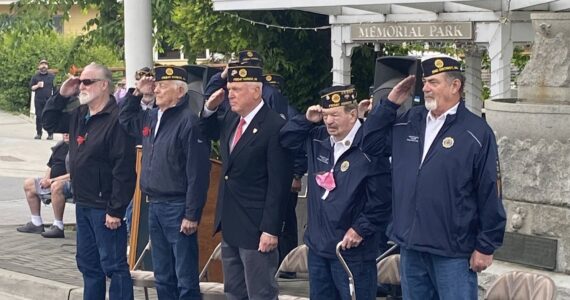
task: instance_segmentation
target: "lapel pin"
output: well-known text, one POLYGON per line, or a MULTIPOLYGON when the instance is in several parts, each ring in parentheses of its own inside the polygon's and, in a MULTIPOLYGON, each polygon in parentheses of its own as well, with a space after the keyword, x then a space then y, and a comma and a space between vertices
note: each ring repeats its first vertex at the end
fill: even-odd
POLYGON ((350 165, 349 161, 343 161, 340 168, 341 172, 345 172, 349 169, 349 165, 350 165))
POLYGON ((452 146, 453 148, 454 143, 454 139, 451 137, 447 137, 443 140, 442 145, 443 147, 447 149, 451 148, 452 146))
POLYGON ((259 129, 255 128, 253 130, 253 134, 256 134, 258 130, 259 129))

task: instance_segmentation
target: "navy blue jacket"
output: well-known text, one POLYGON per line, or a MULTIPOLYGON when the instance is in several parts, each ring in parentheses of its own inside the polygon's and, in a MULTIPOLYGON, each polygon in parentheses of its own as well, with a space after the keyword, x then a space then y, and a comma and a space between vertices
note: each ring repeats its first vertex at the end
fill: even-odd
POLYGON ((308 223, 305 234, 305 242, 312 251, 321 256, 332 259, 336 258, 335 251, 336 244, 342 240, 348 229, 352 228, 363 238, 363 242, 357 247, 344 251, 343 256, 348 260, 374 260, 378 251, 378 238, 385 230, 390 220, 391 192, 390 164, 387 157, 366 155, 361 149, 362 128, 359 129, 350 148, 338 158, 333 170, 336 186, 324 201, 321 198, 325 190, 316 184, 316 175, 322 172, 330 171, 334 164, 333 149, 330 141, 330 137, 324 125, 318 126, 306 120, 305 115, 298 115, 287 122, 280 132, 281 143, 284 148, 295 149, 305 146, 307 151, 308 163, 308 223), (348 169, 341 171, 341 164, 348 162, 348 169))
POLYGON ((400 116, 395 115, 399 106, 384 98, 369 115, 364 126, 363 152, 372 154, 386 151, 392 154, 393 178, 393 223, 390 239, 406 248, 448 257, 469 257, 475 249, 484 254, 491 254, 502 244, 505 227, 505 213, 497 184, 498 180, 498 154, 496 142, 493 132, 486 122, 467 110, 463 101, 460 101, 456 114, 447 116, 444 124, 435 139, 421 164, 426 123, 427 110, 422 106, 415 107, 400 116))
POLYGON ((141 96, 134 96, 129 92, 119 117, 120 124, 131 134, 142 136, 143 153, 142 160, 142 169, 140 183, 142 191, 153 201, 178 201, 185 198, 186 204, 185 218, 191 221, 199 221, 206 200, 209 183, 210 161, 209 162, 210 142, 201 135, 197 116, 190 110, 187 94, 175 106, 164 111, 158 131, 155 132, 159 107, 144 111, 140 107, 141 96))

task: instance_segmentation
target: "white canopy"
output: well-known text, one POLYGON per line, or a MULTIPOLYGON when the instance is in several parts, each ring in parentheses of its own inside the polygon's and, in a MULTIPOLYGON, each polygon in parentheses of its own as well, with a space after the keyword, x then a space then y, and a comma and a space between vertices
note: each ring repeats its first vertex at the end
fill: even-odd
POLYGON ((558 12, 570 10, 570 0, 287 0, 213 0, 214 9, 222 11, 257 10, 298 10, 328 15, 331 28, 331 55, 333 59, 333 83, 344 84, 350 82, 350 59, 353 47, 357 47, 363 42, 374 42, 354 39, 350 29, 356 24, 406 24, 411 22, 422 23, 469 22, 473 30, 473 34, 469 41, 472 46, 467 53, 466 64, 469 69, 467 75, 466 97, 469 105, 476 111, 483 105, 481 99, 480 58, 479 47, 487 48, 491 61, 491 97, 511 97, 510 65, 514 43, 528 43, 533 41, 534 35, 529 15, 533 12, 558 12))

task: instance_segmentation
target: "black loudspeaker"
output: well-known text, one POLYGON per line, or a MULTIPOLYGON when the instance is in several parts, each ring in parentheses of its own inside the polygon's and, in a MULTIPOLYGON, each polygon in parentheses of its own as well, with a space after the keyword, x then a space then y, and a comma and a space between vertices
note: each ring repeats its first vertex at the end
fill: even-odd
POLYGON ((198 115, 202 108, 205 100, 203 95, 207 84, 210 78, 215 74, 223 70, 222 69, 203 65, 187 65, 182 67, 187 71, 188 75, 188 79, 187 81, 189 90, 188 93, 190 99, 189 104, 192 111, 198 115))
POLYGON ((424 101, 422 86, 422 77, 421 62, 418 58, 410 56, 389 56, 377 58, 375 67, 374 86, 373 97, 375 104, 382 98, 387 97, 391 90, 403 79, 410 75, 416 75, 416 84, 414 93, 410 97, 410 99, 403 104, 400 110, 404 111, 416 105, 423 105, 424 101))

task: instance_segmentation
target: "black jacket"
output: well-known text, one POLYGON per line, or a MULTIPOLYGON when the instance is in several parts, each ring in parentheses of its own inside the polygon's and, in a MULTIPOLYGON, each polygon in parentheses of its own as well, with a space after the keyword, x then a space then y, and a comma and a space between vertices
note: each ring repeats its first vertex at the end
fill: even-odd
POLYGON ((50 178, 55 178, 67 174, 66 163, 66 157, 69 151, 69 144, 61 141, 56 144, 56 145, 52 147, 52 154, 47 164, 48 167, 50 167, 50 178))
POLYGON ((69 152, 70 173, 75 202, 80 205, 96 208, 105 209, 108 215, 122 218, 133 195, 136 181, 135 166, 136 151, 134 138, 128 135, 120 125, 118 121, 119 109, 112 95, 103 110, 95 115, 89 117, 89 109, 85 104, 68 112, 64 111, 69 99, 57 93, 47 101, 42 118, 44 128, 49 132, 70 133, 69 152))
POLYGON ((188 95, 184 96, 177 105, 164 111, 157 133, 155 130, 158 118, 158 107, 143 111, 140 106, 141 96, 134 96, 128 92, 124 106, 121 110, 119 118, 121 125, 132 135, 142 137, 143 153, 141 178, 140 182, 142 191, 154 201, 173 201, 185 199, 186 203, 185 219, 199 222, 206 199, 209 183, 210 161, 209 162, 210 141, 203 138, 198 125, 198 117, 192 112, 188 102, 188 95))
POLYGON ((220 149, 223 165, 219 188, 215 224, 215 231, 222 230, 224 239, 230 246, 257 250, 261 233, 265 232, 277 236, 282 232, 284 207, 289 199, 292 174, 292 158, 291 153, 279 145, 279 131, 285 122, 278 114, 270 109, 267 105, 263 105, 246 129, 230 154, 229 143, 238 124, 239 116, 231 111, 227 111, 222 118, 218 118, 216 113, 209 117, 200 120, 207 137, 213 140, 220 139, 220 149))

